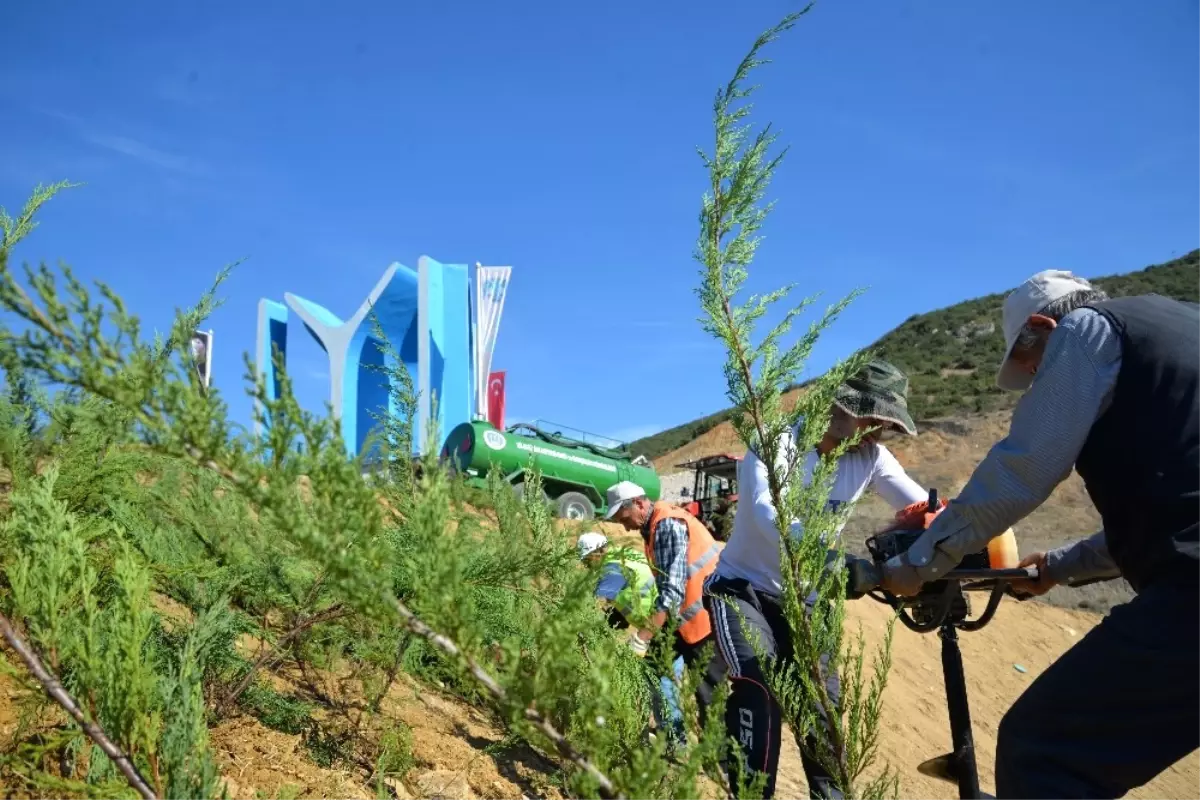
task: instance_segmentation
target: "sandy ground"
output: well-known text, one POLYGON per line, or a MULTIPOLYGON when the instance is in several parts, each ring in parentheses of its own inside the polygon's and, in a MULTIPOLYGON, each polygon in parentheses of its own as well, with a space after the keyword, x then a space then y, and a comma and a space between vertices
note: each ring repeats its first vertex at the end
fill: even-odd
MULTIPOLYGON (((387 696, 383 708, 386 719, 404 723, 411 729, 413 765, 402 781, 388 780, 398 797, 485 798, 560 797, 550 778, 553 766, 529 750, 499 748, 503 733, 484 715, 457 700, 402 678, 387 696)), ((992 623, 982 631, 961 634, 981 784, 992 792, 995 727, 1007 707, 1041 671, 1100 619, 1099 615, 1032 602, 1020 604, 1006 599, 992 623)), ((935 634, 917 635, 898 625, 893 642, 894 663, 885 701, 882 758, 901 773, 901 797, 950 798, 958 796, 954 785, 925 777, 916 771, 917 763, 950 750, 949 727, 940 670, 940 642, 935 634)), ((324 769, 312 761, 299 736, 272 731, 250 717, 239 716, 219 724, 211 733, 212 744, 231 798, 374 798, 375 787, 366 784, 362 769, 324 769)), ((1193 753, 1149 784, 1129 794, 1138 798, 1200 798, 1200 755, 1193 753)), ((786 732, 776 796, 789 799, 808 796, 797 748, 786 732)), ((862 625, 869 651, 884 631, 889 609, 868 600, 850 604, 850 633, 862 625)), ((8 677, 0 679, 0 739, 12 734, 17 721, 12 704, 24 692, 8 677)), ((299 691, 286 671, 271 677, 278 689, 299 691)), ((16 787, 4 787, 6 796, 25 794, 16 787)))
MULTIPOLYGON (((959 639, 966 674, 981 788, 994 792, 995 730, 1005 712, 1037 676, 1103 618, 1102 613, 1058 607, 1036 600, 1022 603, 1005 597, 991 622, 979 632, 960 632, 959 639)), ((884 703, 884 730, 879 756, 901 774, 901 798, 957 798, 957 786, 921 775, 916 768, 923 761, 951 751, 949 721, 942 676, 940 640, 936 633, 916 634, 897 622, 892 642, 893 662, 884 703)), ((1200 752, 1194 752, 1148 785, 1128 794, 1136 798, 1200 798, 1200 752)), ((868 663, 885 632, 891 609, 868 598, 847 604, 847 636, 855 636, 860 626, 867 644, 868 663)), ((778 798, 808 797, 799 752, 791 734, 785 731, 777 787, 778 798)), ((599 527, 612 538, 632 544, 639 540, 616 525, 604 524, 599 527)), ((972 594, 972 618, 983 610, 984 596, 972 594)))
MULTIPOLYGON (((503 747, 503 732, 481 712, 450 696, 401 676, 386 696, 382 708, 385 726, 406 726, 411 732, 411 767, 401 780, 388 779, 389 794, 401 798, 559 798, 554 766, 526 747, 503 747)), ((1006 599, 990 625, 980 632, 960 634, 968 685, 981 786, 992 792, 995 728, 1006 709, 1043 670, 1102 618, 1098 614, 1035 602, 1019 603, 1006 599)), ((919 635, 897 625, 893 645, 893 666, 885 701, 881 758, 900 772, 902 798, 956 798, 956 786, 918 774, 917 764, 950 750, 950 735, 941 674, 939 638, 934 634, 919 635)), ((301 736, 273 731, 249 716, 235 716, 211 729, 211 744, 231 798, 375 798, 377 787, 366 782, 366 771, 356 767, 324 768, 315 763, 301 736)), ((1195 752, 1129 796, 1139 798, 1200 798, 1200 754, 1195 752)), ((861 623, 870 651, 882 635, 891 610, 868 599, 850 603, 848 633, 853 634, 861 623)), ((808 796, 798 751, 790 735, 785 732, 777 793, 781 799, 808 796)), ((17 726, 16 703, 27 690, 0 673, 0 748, 5 748, 17 726)), ((268 677, 281 693, 312 698, 311 687, 285 666, 268 677)), ((318 675, 322 694, 354 698, 342 676, 318 675)), ((614 525, 598 525, 615 538, 637 540, 614 525)), ((23 786, 0 786, 6 796, 31 796, 23 786)), ((185 609, 162 608, 168 618, 185 609)))
MULTIPOLYGON (((959 634, 966 673, 981 788, 994 792, 995 729, 1006 709, 1036 677, 1101 618, 1096 614, 1053 607, 1040 603, 1019 603, 1005 598, 995 618, 981 631, 959 634)), ((951 751, 949 724, 941 673, 941 642, 935 633, 917 635, 897 623, 893 639, 893 666, 885 696, 883 741, 880 756, 901 774, 901 798, 956 798, 957 786, 921 775, 915 768, 920 762, 951 751)), ((1192 798, 1200 796, 1200 754, 1193 753, 1148 785, 1127 795, 1138 798, 1192 798)), ((850 604, 850 632, 861 622, 870 654, 874 643, 881 641, 891 609, 867 599, 850 604)), ((778 797, 807 797, 799 753, 790 735, 785 735, 785 749, 781 758, 778 797)))

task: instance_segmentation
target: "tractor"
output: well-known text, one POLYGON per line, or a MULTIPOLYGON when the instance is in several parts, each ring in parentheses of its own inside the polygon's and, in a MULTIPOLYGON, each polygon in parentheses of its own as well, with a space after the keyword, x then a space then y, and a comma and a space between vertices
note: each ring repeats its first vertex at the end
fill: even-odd
MULTIPOLYGON (((737 489, 737 469, 743 457, 729 454, 718 454, 676 465, 678 468, 693 471, 695 476, 690 501, 683 504, 683 508, 702 522, 718 541, 727 541, 732 531, 733 518, 738 498, 737 489)), ((683 496, 688 497, 686 488, 683 496)))

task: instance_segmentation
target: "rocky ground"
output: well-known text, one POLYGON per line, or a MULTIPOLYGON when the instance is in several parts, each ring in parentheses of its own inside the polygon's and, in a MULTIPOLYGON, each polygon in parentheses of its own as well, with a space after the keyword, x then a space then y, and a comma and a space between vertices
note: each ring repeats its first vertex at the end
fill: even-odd
POLYGON ((694 485, 694 472, 674 472, 660 475, 660 499, 674 503, 684 503, 690 501, 690 494, 694 485), (683 496, 685 491, 689 493, 687 497, 683 496))

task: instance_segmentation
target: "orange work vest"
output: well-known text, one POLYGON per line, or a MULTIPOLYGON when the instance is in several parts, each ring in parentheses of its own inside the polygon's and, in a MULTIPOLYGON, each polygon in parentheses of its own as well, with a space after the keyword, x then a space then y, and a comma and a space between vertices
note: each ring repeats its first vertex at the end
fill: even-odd
POLYGON ((702 600, 704 581, 716 568, 721 548, 701 522, 683 509, 661 501, 654 503, 649 523, 649 534, 644 543, 645 552, 650 563, 656 567, 653 554, 656 526, 663 518, 675 518, 684 521, 688 528, 687 575, 684 598, 681 604, 679 614, 681 621, 678 631, 683 640, 689 644, 695 644, 705 639, 711 632, 711 622, 702 600))

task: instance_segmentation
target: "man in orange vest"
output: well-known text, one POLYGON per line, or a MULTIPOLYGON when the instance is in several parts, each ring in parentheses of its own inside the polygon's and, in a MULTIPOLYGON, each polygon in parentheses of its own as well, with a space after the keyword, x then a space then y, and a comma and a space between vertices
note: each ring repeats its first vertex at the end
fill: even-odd
POLYGON ((710 646, 710 657, 696 693, 701 727, 705 724, 707 710, 716 687, 725 680, 728 668, 715 646, 709 615, 703 604, 703 582, 716 568, 722 547, 699 520, 681 508, 666 502, 650 502, 643 488, 630 481, 623 481, 607 489, 608 519, 620 523, 627 530, 641 532, 646 555, 655 573, 657 596, 652 614, 644 627, 631 629, 628 642, 635 653, 644 657, 655 634, 665 626, 669 616, 679 621, 672 645, 674 656, 682 657, 688 669, 701 660, 705 648, 710 646))

